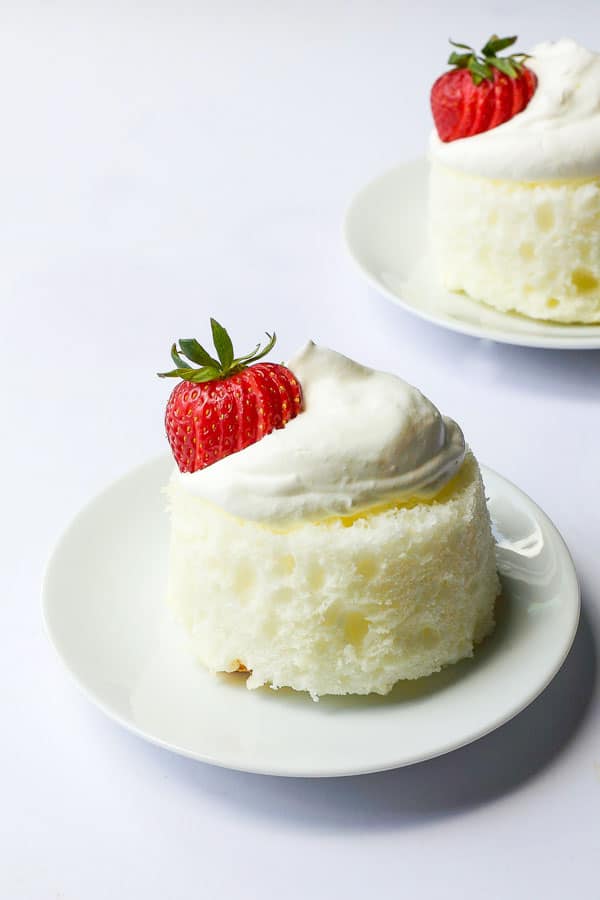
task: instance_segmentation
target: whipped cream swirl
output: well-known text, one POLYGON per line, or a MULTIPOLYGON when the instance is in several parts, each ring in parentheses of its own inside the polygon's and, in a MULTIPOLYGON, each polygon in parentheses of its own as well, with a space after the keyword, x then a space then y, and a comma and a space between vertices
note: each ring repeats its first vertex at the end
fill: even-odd
POLYGON ((173 473, 183 489, 215 504, 236 517, 284 526, 358 512, 375 504, 435 496, 461 466, 465 452, 464 438, 456 422, 444 417, 419 391, 396 376, 371 370, 337 353, 310 343, 288 363, 300 382, 304 397, 304 410, 286 425, 241 451, 224 458, 206 468, 193 473, 173 473))
POLYGON ((469 174, 495 178, 531 181, 593 177, 600 176, 600 56, 567 39, 554 42, 545 42, 535 47, 526 63, 538 79, 535 93, 526 108, 507 122, 487 132, 445 143, 440 140, 434 129, 430 139, 430 155, 432 160, 469 174))

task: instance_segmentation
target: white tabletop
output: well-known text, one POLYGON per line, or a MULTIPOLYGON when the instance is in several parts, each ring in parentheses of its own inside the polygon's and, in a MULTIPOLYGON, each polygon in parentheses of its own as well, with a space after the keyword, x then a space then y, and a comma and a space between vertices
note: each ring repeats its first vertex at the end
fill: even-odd
POLYGON ((600 634, 599 506, 600 352, 535 351, 461 337, 411 318, 364 286, 343 252, 339 226, 345 205, 364 181, 398 161, 422 154, 429 126, 428 87, 447 57, 446 37, 479 42, 492 32, 521 34, 523 46, 567 32, 591 46, 600 46, 597 2, 494 4, 494 16, 482 16, 480 2, 414 4, 358 2, 165 2, 148 4, 5 4, 1 13, 2 137, 3 182, 0 203, 4 441, 3 535, 5 581, 0 639, 0 695, 4 719, 0 747, 0 897, 82 900, 214 897, 267 898, 556 898, 597 896, 600 837, 600 712, 595 650, 600 634), (583 587, 584 618, 565 667, 540 699, 511 723, 472 746, 424 764, 380 775, 325 781, 288 780, 232 773, 176 757, 126 733, 87 703, 66 675, 43 635, 38 596, 43 565, 58 534, 78 507, 110 479, 164 448, 163 409, 170 387, 154 377, 168 362, 168 345, 178 336, 206 337, 210 314, 227 324, 241 350, 250 349, 265 330, 277 329, 281 359, 310 337, 415 383, 460 423, 479 458, 517 483, 551 515, 571 547, 583 587))

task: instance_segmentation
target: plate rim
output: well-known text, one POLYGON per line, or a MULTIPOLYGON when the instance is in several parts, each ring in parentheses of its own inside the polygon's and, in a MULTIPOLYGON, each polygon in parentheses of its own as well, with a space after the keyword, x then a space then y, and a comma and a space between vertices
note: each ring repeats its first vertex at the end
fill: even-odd
MULTIPOLYGON (((509 345, 552 350, 600 350, 600 324, 589 326, 598 329, 595 334, 568 337, 568 335, 522 335, 504 330, 498 331, 466 322, 464 324, 442 314, 438 315, 407 301, 381 281, 362 260, 351 238, 352 222, 356 220, 358 206, 379 183, 398 176, 401 171, 419 166, 428 166, 429 160, 425 155, 402 161, 373 177, 357 190, 345 208, 341 225, 342 238, 347 254, 361 275, 376 291, 407 312, 423 320, 456 333, 509 345)), ((489 307, 491 311, 511 321, 511 317, 499 310, 489 307)), ((585 323, 576 323, 574 327, 585 328, 585 323)), ((480 304, 475 299, 469 298, 473 303, 480 304)))
POLYGON ((564 640, 560 653, 540 683, 505 714, 458 741, 452 740, 440 745, 430 752, 364 766, 316 768, 302 770, 283 765, 268 768, 239 762, 182 747, 144 729, 111 707, 79 674, 66 655, 62 653, 50 620, 50 598, 49 581, 61 549, 78 523, 96 503, 126 480, 170 460, 169 453, 162 453, 132 467, 99 490, 79 509, 62 530, 52 546, 44 567, 41 588, 41 605, 44 630, 56 656, 83 696, 111 720, 131 733, 153 745, 183 757, 233 771, 279 777, 314 778, 347 777, 389 771, 427 761, 457 750, 477 741, 506 724, 522 712, 541 695, 561 669, 572 647, 579 624, 581 609, 581 591, 576 568, 567 544, 557 527, 532 498, 510 480, 485 464, 479 463, 484 483, 488 474, 518 494, 533 510, 538 518, 549 530, 562 552, 566 566, 563 571, 568 578, 571 601, 570 629, 564 640))

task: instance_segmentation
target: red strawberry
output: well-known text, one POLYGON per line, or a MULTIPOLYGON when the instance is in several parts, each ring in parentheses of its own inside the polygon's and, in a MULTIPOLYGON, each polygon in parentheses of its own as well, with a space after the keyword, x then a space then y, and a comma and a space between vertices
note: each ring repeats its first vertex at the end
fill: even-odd
POLYGON ((536 75, 524 64, 525 54, 520 53, 503 57, 496 54, 515 43, 516 37, 500 38, 493 34, 483 48, 479 57, 468 45, 451 43, 465 52, 453 52, 447 61, 456 68, 441 75, 434 84, 431 91, 431 106, 436 129, 441 140, 447 142, 466 137, 492 129, 507 121, 526 107, 535 91, 537 83, 536 75))
POLYGON ((194 472, 246 447, 273 431, 284 426, 302 410, 302 394, 300 384, 290 370, 281 364, 258 363, 274 346, 276 338, 273 334, 264 350, 258 345, 252 353, 235 359, 232 343, 225 329, 211 318, 212 333, 218 359, 213 358, 195 339, 182 339, 171 347, 171 356, 177 368, 167 373, 160 373, 160 377, 178 377, 183 379, 172 391, 167 405, 165 421, 167 436, 175 459, 181 472, 194 472), (199 368, 190 367, 184 356, 199 368))

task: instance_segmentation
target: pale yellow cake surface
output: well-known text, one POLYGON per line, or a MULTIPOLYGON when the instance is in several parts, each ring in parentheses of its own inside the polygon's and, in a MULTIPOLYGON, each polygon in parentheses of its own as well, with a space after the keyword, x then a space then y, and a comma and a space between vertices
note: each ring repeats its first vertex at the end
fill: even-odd
POLYGON ((168 487, 172 527, 168 596, 171 606, 190 634, 194 654, 209 670, 230 672, 242 666, 251 671, 248 688, 288 686, 313 695, 387 693, 398 679, 412 679, 431 674, 443 666, 472 655, 474 645, 493 630, 495 600, 499 590, 494 548, 482 482, 476 460, 469 453, 459 473, 434 502, 371 510, 352 518, 302 524, 292 529, 275 531, 253 521, 238 519, 182 489, 180 481, 174 478, 168 487))
POLYGON ((513 311, 533 318, 565 323, 600 323, 600 178, 539 182, 501 180, 464 174, 434 161, 431 165, 429 211, 431 245, 439 279, 450 291, 461 291, 502 311, 513 311))

